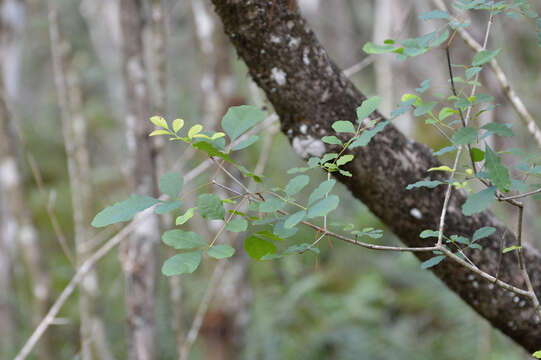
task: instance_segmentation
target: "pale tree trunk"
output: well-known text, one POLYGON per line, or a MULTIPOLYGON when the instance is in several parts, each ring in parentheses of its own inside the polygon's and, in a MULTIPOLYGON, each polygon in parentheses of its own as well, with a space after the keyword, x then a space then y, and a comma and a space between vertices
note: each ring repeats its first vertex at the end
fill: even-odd
MULTIPOLYGON (((15 0, 1 0, 0 5, 0 52, 1 56, 0 83, 0 222, 1 229, 0 234, 0 292, 0 338, 1 348, 8 352, 16 346, 15 342, 17 333, 14 323, 14 313, 10 299, 13 294, 11 271, 15 254, 15 247, 19 247, 21 253, 25 261, 31 283, 34 304, 31 316, 33 324, 37 324, 43 317, 51 302, 52 291, 51 282, 28 206, 18 161, 14 119, 10 110, 9 103, 18 97, 20 66, 20 58, 25 17, 24 2, 15 0)), ((43 338, 38 351, 38 358, 46 360, 54 359, 51 344, 51 336, 47 335, 43 338)))
POLYGON ((124 103, 122 73, 122 51, 121 46, 122 38, 120 22, 120 0, 81 0, 80 12, 88 26, 91 42, 97 56, 103 68, 106 82, 111 111, 115 119, 124 119, 124 103))
MULTIPOLYGON (((270 25, 268 17, 271 5, 267 0, 212 0, 224 24, 225 30, 240 56, 246 63, 252 77, 265 92, 280 117, 282 130, 289 138, 295 150, 304 157, 315 156, 335 150, 316 139, 333 134, 331 124, 338 119, 355 120, 355 110, 366 97, 349 81, 327 55, 303 18, 290 8, 287 0, 275 0, 274 21, 270 25), (299 47, 294 47, 274 43, 273 38, 287 36, 299 36, 299 47), (275 79, 276 68, 284 72, 286 81, 275 79), (305 48, 309 53, 309 65, 302 61, 305 48), (302 149, 298 144, 307 142, 314 146, 302 149), (310 119, 311 123, 307 130, 303 119, 310 119)), ((441 165, 429 148, 406 137, 391 124, 372 139, 368 145, 355 150, 355 158, 346 169, 353 174, 352 178, 336 175, 338 179, 408 246, 430 246, 434 243, 418 236, 424 229, 438 229, 445 188, 406 190, 407 185, 425 178, 427 169, 441 165)), ((478 313, 528 351, 532 352, 541 349, 541 321, 529 299, 495 286, 454 261, 444 261, 429 269, 478 313)), ((497 228, 495 234, 480 241, 484 251, 467 251, 466 255, 482 270, 491 274, 499 273, 499 279, 524 289, 526 285, 515 256, 500 256, 501 237, 506 247, 516 243, 514 231, 507 228, 489 209, 471 216, 464 216, 460 209, 466 198, 465 192, 455 191, 449 202, 445 231, 451 234, 470 237, 476 229, 486 226, 497 228)), ((535 248, 523 243, 524 260, 535 292, 541 295, 541 255, 535 248)), ((414 253, 421 261, 427 260, 432 254, 414 253)), ((432 179, 446 181, 445 175, 434 175, 432 179)), ((372 118, 382 116, 376 112, 372 118)))
MULTIPOLYGON (((89 156, 86 141, 86 120, 83 113, 81 98, 81 92, 77 75, 72 64, 67 65, 70 50, 69 43, 61 41, 59 30, 57 5, 55 0, 49 0, 49 21, 51 50, 58 101, 60 108, 64 141, 68 164, 68 170, 72 202, 72 208, 74 220, 74 232, 76 252, 76 263, 78 267, 91 255, 92 249, 89 245, 89 241, 92 235, 92 231, 89 225, 93 214, 92 203, 91 172, 89 161, 89 156)), ((82 359, 86 360, 99 359, 113 359, 107 340, 104 323, 99 310, 99 302, 100 292, 96 270, 90 270, 81 285, 79 296, 81 351, 82 359)))
MULTIPOLYGON (((138 0, 121 0, 121 23, 123 38, 123 65, 126 111, 125 119, 128 136, 127 140, 131 164, 131 189, 137 194, 147 196, 155 196, 157 191, 155 175, 156 171, 155 147, 149 134, 152 129, 149 119, 150 115, 150 102, 147 81, 147 69, 144 61, 143 32, 145 24, 143 14, 143 2, 138 0)), ((159 242, 159 226, 157 217, 153 214, 148 219, 135 229, 133 235, 121 248, 121 259, 125 276, 125 290, 127 359, 151 360, 156 358, 155 298, 157 274, 157 246, 159 242)))

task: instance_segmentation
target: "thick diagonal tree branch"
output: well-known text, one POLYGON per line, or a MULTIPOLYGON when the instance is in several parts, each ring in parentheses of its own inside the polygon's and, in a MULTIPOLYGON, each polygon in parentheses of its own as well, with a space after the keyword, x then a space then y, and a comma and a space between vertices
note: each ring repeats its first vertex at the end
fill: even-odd
MULTIPOLYGON (((289 0, 213 0, 216 10, 223 22, 225 31, 236 48, 239 55, 246 63, 254 80, 265 92, 280 117, 283 132, 287 135, 297 153, 305 158, 336 150, 320 141, 321 137, 334 133, 330 125, 337 120, 355 120, 355 111, 365 97, 343 74, 331 60, 305 21, 289 0), (272 10, 272 21, 268 18, 272 10)), ((356 149, 356 158, 347 169, 354 174, 352 178, 337 176, 356 197, 369 207, 406 245, 414 247, 431 246, 434 240, 418 238, 423 229, 437 229, 445 188, 406 190, 406 185, 428 177, 427 169, 440 165, 429 148, 406 137, 391 125, 370 141, 368 146, 356 149)), ((528 298, 521 297, 481 279, 458 264, 448 259, 431 269, 439 278, 482 316, 530 352, 541 349, 541 325, 528 298)), ((471 237, 479 227, 492 226, 498 229, 494 235, 482 241, 483 251, 471 251, 466 254, 479 268, 491 274, 499 273, 499 279, 525 289, 523 278, 517 264, 516 253, 504 254, 499 267, 500 240, 503 236, 505 246, 516 243, 514 231, 507 229, 489 210, 467 218, 460 211, 465 198, 463 193, 455 192, 449 202, 445 233, 471 237)), ((541 255, 534 249, 524 246, 525 261, 536 293, 541 293, 541 255)), ((431 254, 415 253, 422 260, 426 260, 431 254)), ((444 180, 443 176, 433 175, 433 179, 444 180)))

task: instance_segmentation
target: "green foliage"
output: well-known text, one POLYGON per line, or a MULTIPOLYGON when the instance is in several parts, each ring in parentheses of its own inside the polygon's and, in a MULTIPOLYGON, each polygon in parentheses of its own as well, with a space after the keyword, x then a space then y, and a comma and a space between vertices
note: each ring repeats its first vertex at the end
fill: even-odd
POLYGON ((487 172, 489 178, 497 188, 501 191, 507 192, 508 188, 511 184, 509 173, 508 169, 500 163, 500 159, 491 149, 487 144, 485 148, 485 160, 487 172))
POLYGON ((131 220, 137 213, 146 209, 160 202, 159 200, 149 197, 142 196, 135 194, 133 194, 126 200, 116 203, 113 205, 104 209, 95 216, 91 224, 95 227, 104 227, 116 223, 131 220))
POLYGON ((211 220, 220 220, 224 218, 225 214, 225 209, 220 198, 216 194, 202 194, 197 197, 196 204, 197 210, 200 215, 204 218, 211 220))
POLYGON ((253 259, 259 260, 265 256, 271 254, 276 254, 277 250, 276 246, 271 242, 262 238, 254 236, 249 236, 244 243, 244 248, 250 257, 255 258, 253 259))
POLYGON ((437 255, 425 261, 421 264, 421 268, 424 269, 428 269, 437 265, 443 261, 443 260, 447 257, 443 255, 437 255))
POLYGON ((228 258, 234 255, 235 251, 235 249, 229 245, 225 244, 221 244, 219 245, 215 245, 210 248, 207 253, 210 257, 212 257, 216 259, 221 259, 228 258))
POLYGON ((486 209, 491 204, 494 199, 494 196, 496 189, 495 185, 479 192, 469 196, 462 206, 462 210, 463 214, 469 216, 482 211, 486 209))
POLYGON ((207 243, 202 240, 199 235, 193 232, 187 232, 179 229, 175 229, 164 232, 162 236, 162 241, 167 245, 176 249, 190 249, 199 248, 207 245, 207 243))
POLYGON ((178 197, 182 189, 183 185, 183 179, 181 175, 175 172, 168 172, 161 177, 159 184, 159 188, 162 193, 174 198, 178 197))
POLYGON ((243 105, 241 106, 231 107, 224 116, 221 123, 222 127, 231 140, 234 141, 245 132, 263 120, 264 116, 263 112, 256 107, 252 106, 243 105))
POLYGON ((161 270, 164 275, 169 276, 184 274, 189 273, 193 273, 198 267, 202 259, 202 251, 197 251, 195 252, 190 252, 177 254, 166 260, 163 265, 161 270))

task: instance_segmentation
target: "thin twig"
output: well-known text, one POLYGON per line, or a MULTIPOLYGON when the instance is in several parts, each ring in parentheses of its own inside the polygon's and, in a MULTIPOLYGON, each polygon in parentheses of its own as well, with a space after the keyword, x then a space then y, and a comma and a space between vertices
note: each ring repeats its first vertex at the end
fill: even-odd
POLYGON ((541 188, 538 189, 530 192, 529 192, 506 197, 501 197, 497 199, 500 201, 505 201, 517 199, 525 197, 539 193, 541 193, 541 188))

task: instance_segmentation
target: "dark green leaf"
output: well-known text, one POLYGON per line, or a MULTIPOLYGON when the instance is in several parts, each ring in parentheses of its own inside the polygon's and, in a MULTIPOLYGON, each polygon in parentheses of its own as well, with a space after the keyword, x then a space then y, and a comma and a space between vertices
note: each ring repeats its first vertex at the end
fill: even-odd
POLYGON ((253 258, 259 260, 263 257, 268 254, 275 254, 277 250, 276 246, 272 242, 253 236, 251 236, 245 239, 244 248, 248 255, 253 258))
POLYGON ((384 122, 380 122, 375 126, 372 129, 363 131, 357 140, 350 144, 349 149, 352 149, 358 147, 366 146, 375 135, 383 130, 389 122, 390 121, 382 121, 384 122))
POLYGON ((501 136, 510 137, 514 135, 513 131, 505 124, 493 122, 482 126, 482 128, 492 133, 494 133, 501 136))
POLYGON ((178 254, 166 260, 163 265, 161 270, 164 275, 169 276, 183 274, 188 273, 192 273, 196 270, 199 265, 201 261, 201 251, 191 252, 178 254))
POLYGON ((138 213, 160 202, 158 200, 151 197, 142 196, 135 194, 130 196, 127 200, 122 201, 104 209, 95 216, 91 224, 94 227, 104 227, 111 224, 130 220, 138 213))
POLYGON ((483 161, 485 156, 485 152, 478 148, 472 147, 471 150, 472 157, 474 162, 478 162, 483 161))
POLYGON ((439 235, 439 231, 429 230, 425 230, 421 232, 419 236, 422 238, 436 237, 436 239, 439 235))

